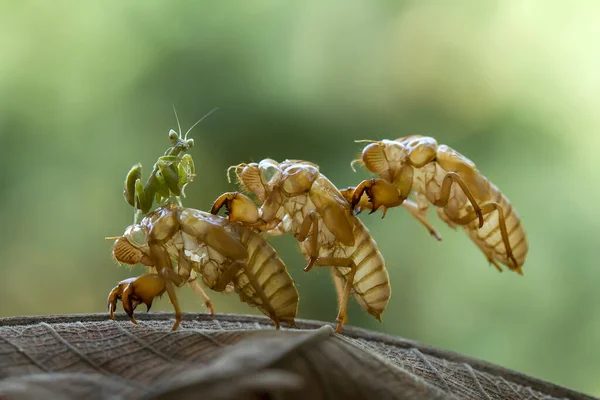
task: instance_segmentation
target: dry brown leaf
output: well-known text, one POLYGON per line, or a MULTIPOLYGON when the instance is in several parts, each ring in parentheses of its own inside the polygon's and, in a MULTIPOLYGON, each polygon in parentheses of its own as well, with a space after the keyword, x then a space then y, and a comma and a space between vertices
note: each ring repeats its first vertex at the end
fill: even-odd
POLYGON ((122 314, 115 321, 108 320, 105 314, 0 319, 0 399, 199 399, 378 399, 559 399, 593 399, 588 396, 483 362, 407 340, 349 327, 340 335, 335 334, 329 324, 298 320, 299 329, 275 331, 267 318, 241 315, 221 315, 211 318, 203 314, 185 314, 179 331, 171 332, 172 315, 165 313, 139 314, 138 325, 131 324, 122 314))

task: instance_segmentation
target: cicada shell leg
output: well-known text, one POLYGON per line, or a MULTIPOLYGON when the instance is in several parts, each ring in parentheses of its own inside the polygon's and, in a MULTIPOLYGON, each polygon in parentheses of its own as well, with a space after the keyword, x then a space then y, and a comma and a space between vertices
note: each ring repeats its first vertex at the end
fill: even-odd
MULTIPOLYGON (((331 274, 334 284, 335 290, 336 290, 338 306, 338 311, 341 307, 341 303, 343 299, 344 289, 345 285, 344 284, 344 279, 337 273, 335 268, 331 268, 331 274)), ((347 314, 344 318, 343 323, 345 324, 347 321, 347 314)))
MULTIPOLYGON (((182 319, 182 314, 175 291, 175 287, 172 280, 165 278, 165 284, 166 288, 170 301, 173 306, 175 313, 175 322, 172 328, 172 331, 176 331, 179 326, 182 319)), ((169 269, 164 267, 161 271, 161 274, 164 278, 167 274, 164 271, 169 269)))
POLYGON ((352 196, 351 205, 353 210, 360 205, 362 196, 366 193, 371 204, 370 209, 371 209, 370 214, 374 213, 381 207, 383 207, 383 211, 382 218, 384 218, 388 208, 396 207, 401 205, 405 199, 401 195, 397 187, 391 183, 381 178, 373 178, 361 182, 356 188, 352 196))
POLYGON ((141 276, 124 280, 119 283, 110 293, 107 301, 109 310, 110 318, 114 320, 114 313, 116 309, 117 301, 121 300, 124 310, 130 318, 131 322, 135 324, 137 323, 134 316, 134 311, 140 303, 146 304, 148 310, 150 310, 153 300, 163 294, 166 289, 166 281, 163 276, 156 274, 150 273, 141 276))
POLYGON ((318 254, 318 222, 316 213, 314 211, 310 211, 303 221, 297 234, 295 234, 297 241, 302 242, 306 240, 309 234, 311 235, 310 240, 310 258, 307 264, 304 269, 305 272, 309 271, 313 266, 317 258, 318 254))
MULTIPOLYGON (((510 245, 503 208, 496 202, 485 204, 481 209, 481 215, 485 215, 494 211, 498 211, 498 221, 502 239, 506 250, 506 255, 513 265, 508 267, 516 272, 523 276, 522 267, 517 261, 513 254, 511 245, 510 245)), ((461 218, 453 221, 460 225, 467 225, 478 217, 477 213, 474 210, 461 218)))
MULTIPOLYGON (((449 172, 444 178, 443 180, 439 199, 433 203, 437 207, 444 207, 447 205, 450 198, 452 185, 455 183, 458 184, 470 202, 474 210, 475 215, 479 220, 479 229, 483 226, 484 222, 482 209, 466 184, 458 174, 454 172, 449 172)), ((453 222, 460 223, 453 220, 453 222)))
POLYGON ((429 221, 425 217, 422 213, 418 205, 410 200, 404 200, 402 206, 408 210, 412 216, 420 222, 428 231, 433 237, 439 241, 443 240, 441 236, 429 221))
MULTIPOLYGON (((356 265, 352 259, 348 258, 326 257, 315 259, 314 265, 318 266, 350 268, 350 272, 345 277, 345 284, 339 300, 339 311, 336 320, 338 324, 337 326, 336 333, 340 333, 344 324, 347 320, 347 305, 354 282, 354 277, 357 269, 356 265)), ((340 295, 339 290, 337 295, 340 295)))
POLYGON ((233 262, 224 272, 219 278, 216 284, 213 289, 213 290, 221 292, 225 290, 228 284, 234 280, 240 270, 244 269, 247 265, 246 263, 238 260, 233 262))
POLYGON ((206 306, 209 310, 209 316, 213 317, 215 313, 212 301, 203 289, 197 279, 193 279, 195 280, 189 282, 189 286, 202 298, 206 306))

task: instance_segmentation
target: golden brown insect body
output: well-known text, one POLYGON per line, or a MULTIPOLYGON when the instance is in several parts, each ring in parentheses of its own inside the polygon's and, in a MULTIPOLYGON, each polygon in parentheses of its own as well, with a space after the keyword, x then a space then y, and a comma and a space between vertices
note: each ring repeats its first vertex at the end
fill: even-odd
POLYGON ((335 186, 321 173, 315 164, 298 160, 287 160, 281 163, 268 159, 259 163, 243 164, 234 167, 239 181, 245 189, 255 194, 261 205, 259 209, 249 197, 237 192, 225 193, 216 200, 211 211, 216 214, 223 205, 227 207, 229 220, 240 222, 271 235, 292 233, 299 243, 303 254, 308 262, 305 272, 315 266, 330 266, 338 294, 339 310, 337 320, 339 333, 346 318, 347 301, 351 292, 365 310, 379 320, 388 303, 391 292, 388 275, 383 258, 369 232, 363 224, 353 213, 349 203, 335 186))
POLYGON ((417 135, 392 140, 372 141, 365 147, 359 160, 369 171, 378 174, 379 178, 365 180, 356 187, 344 191, 345 197, 351 201, 354 207, 376 210, 382 206, 384 214, 388 208, 403 205, 435 236, 439 236, 425 218, 429 205, 435 205, 438 216, 452 228, 462 226, 472 240, 496 268, 501 271, 500 263, 521 274, 528 250, 528 242, 518 214, 506 196, 492 183, 478 171, 474 163, 466 157, 445 145, 439 145, 434 138, 417 135), (416 203, 406 200, 410 193, 415 195, 416 203))
POLYGON ((244 302, 257 307, 273 320, 278 329, 280 321, 294 325, 298 306, 298 292, 282 261, 273 248, 257 233, 243 225, 231 222, 225 218, 190 208, 183 208, 171 202, 150 213, 138 224, 129 226, 123 235, 117 239, 113 248, 113 255, 118 262, 132 265, 141 263, 148 267, 151 273, 123 281, 111 291, 108 300, 109 311, 112 319, 118 298, 122 300, 124 309, 134 323, 133 311, 138 304, 143 303, 150 307, 154 298, 167 292, 175 309, 176 319, 173 330, 177 329, 181 319, 181 314, 174 288, 188 283, 204 300, 213 315, 212 303, 196 279, 200 276, 206 286, 218 292, 236 292, 244 302))

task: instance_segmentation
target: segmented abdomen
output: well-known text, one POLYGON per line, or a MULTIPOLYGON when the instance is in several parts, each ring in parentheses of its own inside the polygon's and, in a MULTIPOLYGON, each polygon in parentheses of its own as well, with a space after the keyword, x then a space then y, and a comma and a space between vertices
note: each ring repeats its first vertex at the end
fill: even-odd
POLYGON ((249 229, 239 226, 240 241, 248 249, 249 257, 247 262, 249 270, 240 272, 236 278, 236 290, 250 305, 255 305, 266 314, 276 318, 281 321, 294 325, 294 319, 297 313, 299 295, 293 280, 287 271, 284 263, 273 248, 263 237, 249 229), (258 290, 255 285, 258 284, 258 290))
MULTIPOLYGON (((482 250, 489 257, 511 267, 513 264, 507 257, 507 252, 502 237, 499 220, 499 213, 493 210, 491 213, 484 215, 484 226, 479 229, 477 220, 464 228, 471 238, 482 250)), ((518 214, 516 210, 505 196, 500 191, 496 186, 491 184, 492 196, 489 202, 496 202, 502 208, 508 236, 508 240, 514 256, 519 266, 523 265, 528 251, 528 243, 525 232, 518 214)))
MULTIPOLYGON (((475 219, 463 228, 472 240, 484 253, 489 259, 514 268, 514 263, 507 256, 507 250, 503 240, 499 220, 499 213, 495 210, 484 215, 484 225, 479 229, 479 218, 475 219)), ((484 178, 489 187, 489 198, 484 200, 476 199, 480 207, 496 202, 502 208, 509 242, 513 254, 519 266, 523 265, 528 251, 528 246, 526 235, 517 212, 508 200, 493 183, 484 178)), ((439 199, 443 179, 447 172, 434 162, 424 167, 415 171, 414 189, 426 195, 429 202, 433 199, 439 199)), ((449 214, 459 218, 472 212, 473 208, 470 202, 459 185, 453 184, 448 203, 445 208, 437 208, 437 215, 452 228, 456 228, 457 224, 452 221, 449 214)))
MULTIPOLYGON (((356 241, 354 247, 342 247, 337 249, 336 256, 341 256, 340 252, 345 254, 354 261, 357 268, 354 278, 353 287, 353 291, 356 299, 362 308, 379 320, 381 320, 381 314, 385 309, 389 301, 391 294, 391 289, 388 272, 386 268, 384 259, 379 250, 369 231, 360 220, 356 217, 354 232, 356 241)), ((336 268, 345 278, 350 272, 350 268, 336 268)))
MULTIPOLYGON (((385 262, 376 244, 366 226, 358 218, 352 217, 355 222, 354 230, 355 246, 344 246, 329 230, 319 214, 318 220, 319 226, 318 244, 319 248, 318 257, 323 258, 330 257, 351 259, 357 267, 353 283, 353 295, 362 308, 379 320, 389 301, 391 290, 388 273, 385 266, 385 262)), ((317 211, 313 203, 308 199, 303 199, 299 196, 298 202, 287 204, 287 211, 292 220, 291 229, 294 233, 298 232, 301 225, 310 212, 317 211)), ((311 240, 310 233, 306 240, 299 244, 306 261, 310 260, 311 240)), ((351 269, 344 267, 334 267, 344 279, 344 284, 351 269)))

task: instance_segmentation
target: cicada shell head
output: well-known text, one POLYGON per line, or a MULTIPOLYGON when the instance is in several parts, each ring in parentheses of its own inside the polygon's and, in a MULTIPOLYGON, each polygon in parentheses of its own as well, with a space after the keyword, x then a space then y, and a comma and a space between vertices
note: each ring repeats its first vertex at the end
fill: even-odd
POLYGON ((271 191, 281 180, 282 176, 282 172, 279 164, 277 161, 270 159, 263 159, 258 165, 259 170, 260 174, 260 179, 262 184, 266 191, 271 191))
POLYGON ((408 154, 408 151, 404 145, 396 141, 388 140, 384 140, 376 142, 372 142, 363 149, 361 156, 361 160, 365 167, 372 172, 380 175, 385 178, 388 175, 393 176, 395 171, 399 171, 408 154))
POLYGON ((412 165, 418 168, 422 167, 436 158, 436 155, 438 146, 437 142, 434 138, 420 135, 414 135, 395 140, 401 142, 409 151, 408 157, 412 165))
POLYGON ((279 164, 281 171, 284 171, 291 166, 300 164, 303 165, 310 166, 314 168, 318 171, 319 167, 316 163, 304 160, 296 159, 286 159, 279 164))
POLYGON ((146 254, 148 246, 147 245, 147 234, 145 228, 138 225, 132 225, 125 230, 125 234, 117 239, 113 247, 113 257, 120 263, 131 265, 142 263, 148 265, 150 264, 146 254))
POLYGON ((261 201, 263 201, 265 197, 265 189, 262 183, 259 164, 255 163, 250 163, 248 164, 244 163, 229 167, 228 172, 228 180, 229 178, 229 171, 233 169, 235 173, 237 184, 241 186, 242 191, 254 194, 261 201))
POLYGON ((297 162, 299 163, 291 164, 283 171, 283 187, 284 192, 291 196, 297 195, 308 192, 311 188, 313 183, 320 175, 318 167, 316 167, 308 163, 297 162))
POLYGON ((113 249, 113 255, 116 260, 120 263, 131 265, 137 264, 141 262, 143 258, 143 254, 141 250, 136 248, 124 237, 120 237, 115 243, 113 249))

